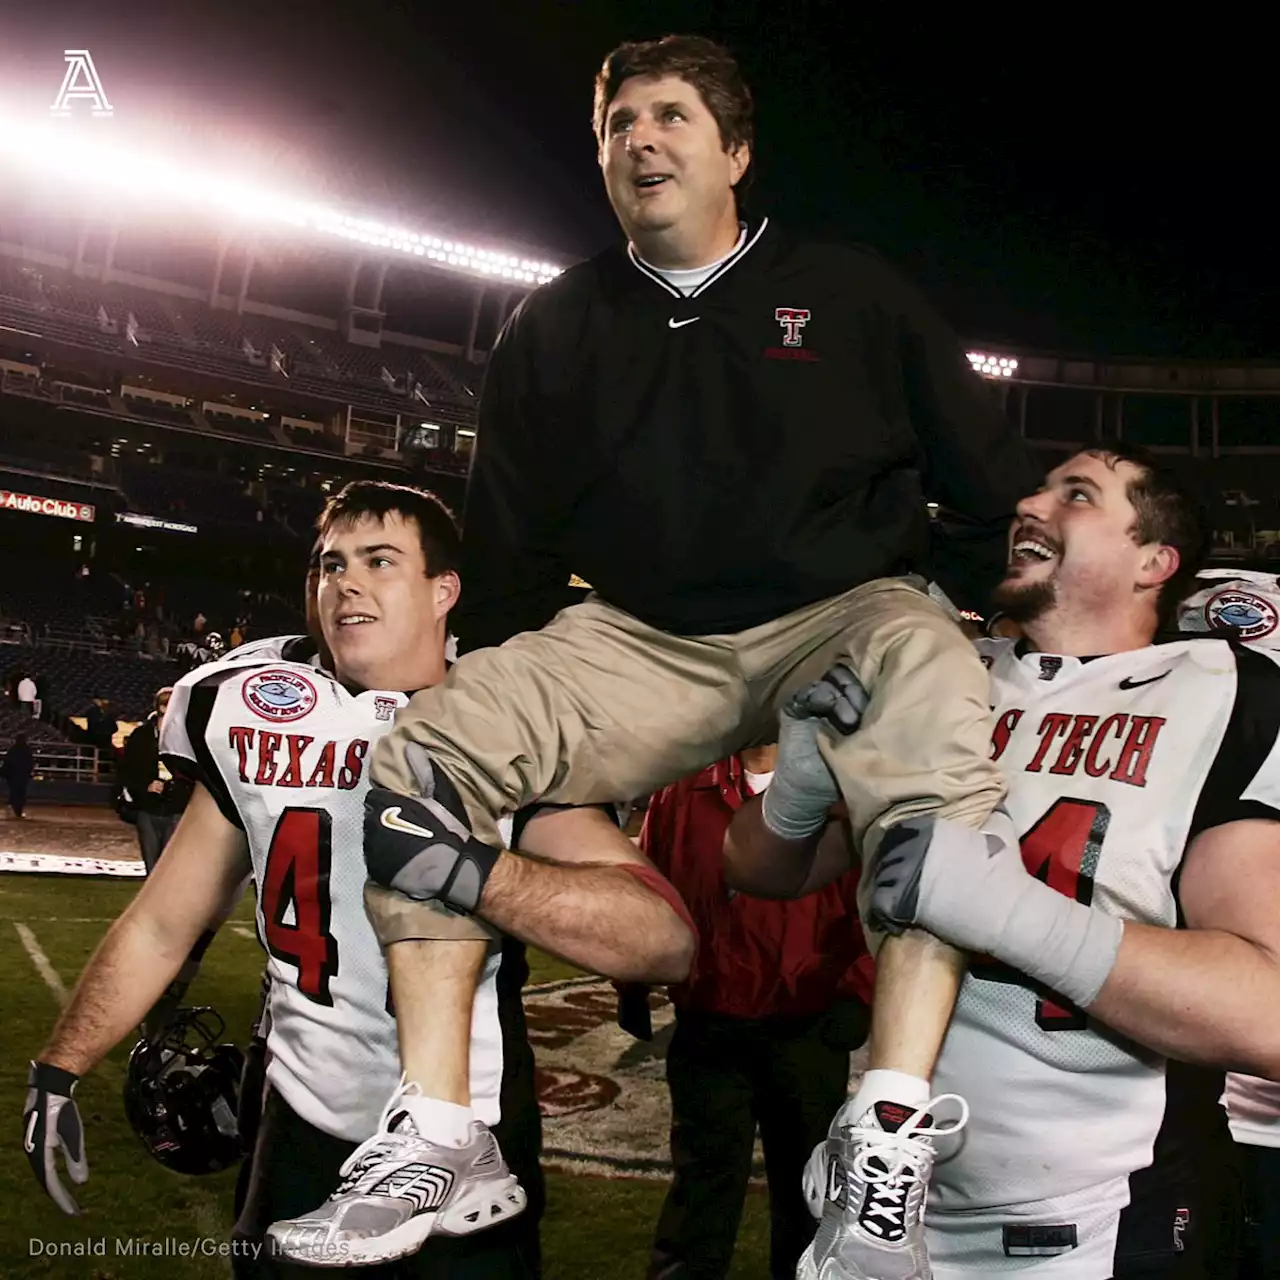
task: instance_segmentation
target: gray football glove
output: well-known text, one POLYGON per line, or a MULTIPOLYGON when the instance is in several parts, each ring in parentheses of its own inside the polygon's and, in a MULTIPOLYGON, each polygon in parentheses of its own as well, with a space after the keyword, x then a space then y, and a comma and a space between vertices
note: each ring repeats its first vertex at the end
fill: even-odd
POLYGON ((28 1091, 24 1108, 24 1149, 37 1179, 62 1211, 69 1215, 80 1215, 81 1209, 59 1180, 55 1159, 58 1149, 62 1151, 68 1173, 73 1183, 83 1186, 89 1175, 80 1115, 72 1095, 79 1078, 72 1073, 45 1063, 32 1062, 28 1078, 28 1091))
POLYGON ((779 718, 778 752, 773 781, 766 792, 761 812, 766 826, 776 835, 789 840, 805 839, 822 827, 832 806, 841 799, 839 787, 819 748, 820 727, 824 724, 842 737, 856 731, 870 697, 847 664, 838 663, 817 680, 794 695, 785 704, 779 718))

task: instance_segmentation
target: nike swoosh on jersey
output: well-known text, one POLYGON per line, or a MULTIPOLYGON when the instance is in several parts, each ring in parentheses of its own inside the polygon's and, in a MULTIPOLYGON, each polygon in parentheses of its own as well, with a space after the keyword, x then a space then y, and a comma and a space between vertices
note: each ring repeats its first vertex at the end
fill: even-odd
POLYGON ((435 833, 431 830, 404 819, 400 815, 402 810, 398 807, 393 807, 382 811, 379 819, 382 825, 391 830, 407 834, 413 834, 429 839, 435 838, 435 833))
POLYGON ((28 1154, 33 1153, 35 1149, 34 1140, 34 1131, 39 1118, 38 1110, 33 1110, 29 1117, 24 1139, 24 1149, 28 1154))
POLYGON ((1120 689, 1125 690, 1129 690, 1156 682, 1166 677, 1170 672, 1166 671, 1156 676, 1141 680, 1134 680, 1128 677, 1123 678, 1119 684, 1120 689))
POLYGON ((701 318, 699 315, 694 317, 678 321, 673 317, 668 319, 668 325, 670 329, 677 329, 686 326, 695 322, 701 318))

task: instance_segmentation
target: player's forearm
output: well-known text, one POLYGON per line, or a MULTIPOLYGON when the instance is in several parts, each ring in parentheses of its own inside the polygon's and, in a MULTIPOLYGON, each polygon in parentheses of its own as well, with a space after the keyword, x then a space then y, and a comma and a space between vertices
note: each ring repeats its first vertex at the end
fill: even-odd
POLYGON ((793 841, 782 838, 768 828, 761 814, 761 797, 757 796, 746 803, 735 814, 725 837, 724 858, 725 877, 729 887, 756 897, 771 899, 795 899, 815 891, 848 871, 854 862, 841 822, 829 821, 821 832, 802 840, 793 841))
POLYGON ((185 947, 177 946, 127 912, 111 928, 90 959, 38 1059, 81 1076, 97 1065, 107 1053, 140 1023, 176 975, 196 937, 192 937, 185 947))
POLYGON ((1176 930, 1126 922, 1117 961, 1088 1011, 1094 1017, 1120 1033, 1167 1056, 1194 1063, 1224 1067, 1270 1078, 1280 1077, 1280 1022, 1268 1012, 1280 1008, 1280 956, 1233 934, 1218 930, 1176 930))
POLYGON ((582 968, 622 982, 671 983, 685 979, 694 953, 693 933, 666 901, 618 865, 580 863, 565 865, 522 854, 504 853, 489 876, 480 903, 480 915, 499 929, 582 968))

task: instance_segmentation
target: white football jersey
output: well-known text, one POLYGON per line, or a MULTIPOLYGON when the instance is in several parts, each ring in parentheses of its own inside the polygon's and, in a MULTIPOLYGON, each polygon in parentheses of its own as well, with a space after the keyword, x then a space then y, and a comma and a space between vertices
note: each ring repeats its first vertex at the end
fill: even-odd
MULTIPOLYGON (((1205 584, 1187 598, 1179 612, 1179 630, 1190 633, 1232 634, 1240 641, 1263 648, 1280 649, 1280 587, 1274 574, 1249 570, 1226 569, 1202 571, 1197 577, 1205 584)), ((1224 1096, 1232 1132, 1238 1142, 1280 1148, 1280 1083, 1231 1072, 1227 1078, 1224 1096)))
POLYGON ((1186 598, 1179 610, 1178 630, 1190 634, 1207 634, 1268 648, 1280 648, 1280 587, 1274 574, 1240 569, 1203 570, 1197 577, 1204 584, 1186 598))
MULTIPOLYGON (((349 692, 309 656, 315 649, 304 636, 255 642, 188 674, 176 685, 162 731, 161 751, 191 763, 229 821, 245 831, 253 861, 258 935, 268 953, 271 984, 267 1077, 290 1107, 309 1124, 346 1141, 361 1141, 375 1131, 381 1110, 398 1083, 400 1067, 384 957, 364 911, 363 807, 372 744, 392 727, 396 711, 408 703, 407 695, 397 691, 349 692)), ((471 1061, 473 1106, 478 1120, 496 1124, 504 1060, 497 989, 500 954, 488 958, 474 1005, 471 1061)))
MULTIPOLYGON (((1029 870, 1057 890, 1122 918, 1170 928, 1182 924, 1177 888, 1184 853, 1198 832, 1244 817, 1280 818, 1280 655, 1207 639, 1189 639, 1087 660, 1030 652, 1011 640, 982 640, 977 645, 991 672, 995 721, 992 750, 1009 783, 1008 804, 1029 870)), ((1181 1177, 1164 1158, 1183 1160, 1180 1136, 1213 1120, 1222 1074, 1172 1063, 1086 1017, 1068 1002, 1003 965, 977 962, 966 976, 934 1080, 935 1092, 957 1092, 968 1100, 973 1116, 961 1137, 941 1140, 929 1201, 930 1246, 938 1276, 1019 1270, 1033 1258, 1057 1257, 1058 1276, 1109 1277, 1109 1263, 1089 1258, 1076 1231, 1113 1234, 1089 1248, 1120 1250, 1141 1204, 1157 1202, 1156 1181, 1181 1177)), ((1162 1240, 1173 1241, 1176 1209, 1170 1209, 1162 1240)))

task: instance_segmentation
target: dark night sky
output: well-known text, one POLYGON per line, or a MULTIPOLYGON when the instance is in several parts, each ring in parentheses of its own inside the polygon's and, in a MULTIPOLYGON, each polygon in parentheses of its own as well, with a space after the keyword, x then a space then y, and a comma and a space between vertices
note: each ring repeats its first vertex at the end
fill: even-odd
POLYGON ((331 0, 214 3, 9 2, 0 18, 0 100, 45 110, 61 77, 63 47, 90 47, 123 127, 144 128, 212 162, 224 152, 237 166, 370 211, 412 215, 416 224, 500 240, 516 236, 566 261, 608 244, 615 228, 599 187, 589 126, 590 79, 604 52, 619 40, 687 29, 726 40, 739 56, 758 97, 757 175, 751 204, 795 229, 870 243, 914 276, 967 334, 1099 353, 1280 357, 1280 275, 1273 248, 1275 113, 1262 33, 1228 25, 1214 12, 1185 27, 1033 7, 990 14, 970 5, 942 20, 919 17, 920 6, 702 0, 673 3, 555 2, 331 0))

